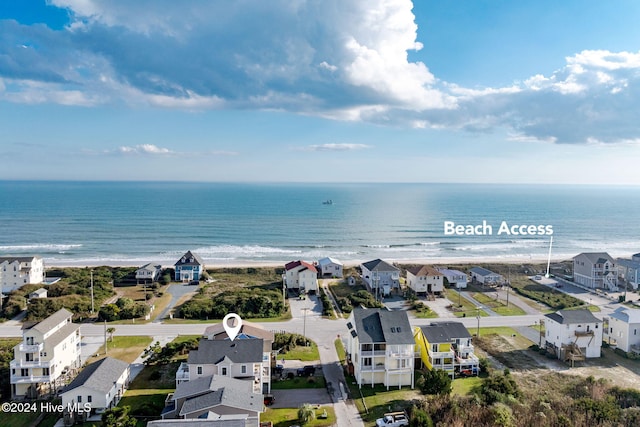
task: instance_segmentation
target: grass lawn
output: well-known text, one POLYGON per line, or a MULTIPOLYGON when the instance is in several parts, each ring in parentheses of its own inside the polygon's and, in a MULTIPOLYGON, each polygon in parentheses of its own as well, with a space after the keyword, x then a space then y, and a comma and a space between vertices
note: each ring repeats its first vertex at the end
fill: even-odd
POLYGON ((108 341, 108 354, 105 355, 103 346, 99 349, 99 353, 98 357, 93 356, 88 359, 88 363, 94 362, 107 356, 122 360, 131 364, 152 342, 152 337, 146 336, 114 336, 112 341, 108 341))
MULTIPOLYGON (((118 404, 119 407, 130 406, 130 415, 151 415, 159 417, 159 415, 165 405, 165 401, 168 394, 174 391, 174 389, 138 389, 136 390, 128 389, 118 404)), ((139 420, 138 419, 137 424, 138 427, 146 426, 146 422, 139 420)))
POLYGON ((342 339, 337 338, 334 342, 335 347, 341 364, 344 365, 346 361, 346 352, 343 344, 341 340, 342 339))
POLYGON ((385 386, 381 385, 364 385, 359 389, 353 376, 348 376, 346 381, 349 387, 351 396, 353 401, 356 405, 366 426, 374 426, 376 418, 380 418, 387 412, 401 411, 407 408, 411 405, 410 401, 421 396, 420 392, 416 389, 412 390, 408 387, 403 387, 402 389, 392 388, 387 391, 385 386))
MULTIPOLYGON (((274 427, 287 427, 295 425, 299 425, 297 414, 297 409, 290 408, 278 409, 267 408, 265 412, 261 414, 260 419, 261 422, 271 421, 274 427)), ((327 415, 327 419, 316 419, 309 422, 305 427, 328 427, 336 425, 336 417, 333 407, 329 406, 320 406, 321 407, 315 411, 317 415, 322 414, 326 409, 327 415)))
MULTIPOLYGON (((476 317, 478 313, 476 306, 465 298, 459 298, 459 293, 452 289, 447 289, 447 297, 452 303, 454 314, 457 317, 476 317)), ((487 317, 488 315, 484 310, 480 310, 480 317, 487 317)))
POLYGON ((518 307, 512 304, 508 306, 501 300, 496 300, 492 298, 488 295, 484 293, 479 292, 472 294, 473 298, 483 305, 489 308, 495 312, 500 315, 505 316, 526 315, 525 311, 518 307))
POLYGON ((560 309, 579 308, 586 308, 586 304, 582 301, 574 297, 547 286, 538 284, 530 280, 527 276, 521 275, 512 276, 511 284, 513 289, 519 294, 539 302, 548 306, 555 311, 560 309))
POLYGON ((320 388, 325 388, 326 386, 325 378, 320 376, 315 376, 311 377, 295 377, 292 379, 286 379, 279 381, 274 381, 272 384, 272 389, 276 390, 291 389, 297 389, 320 388))
POLYGON ((413 312, 416 318, 438 318, 438 314, 434 311, 429 308, 426 304, 420 302, 416 302, 415 308, 413 312))
POLYGON ((279 353, 278 358, 280 359, 284 358, 286 360, 314 361, 321 359, 320 358, 316 342, 310 341, 309 347, 297 346, 291 349, 285 353, 283 352, 279 353))
POLYGON ((474 376, 473 377, 463 378, 458 378, 452 381, 452 394, 456 395, 465 396, 472 394, 473 390, 479 387, 482 381, 482 377, 474 376))

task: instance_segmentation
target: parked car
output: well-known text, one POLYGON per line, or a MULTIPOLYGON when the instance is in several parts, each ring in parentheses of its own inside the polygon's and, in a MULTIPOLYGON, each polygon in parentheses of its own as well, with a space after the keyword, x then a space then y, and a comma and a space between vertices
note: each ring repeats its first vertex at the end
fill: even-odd
POLYGON ((393 413, 388 413, 384 414, 383 418, 376 419, 376 427, 400 427, 409 426, 408 418, 404 412, 395 412, 393 413))
POLYGON ((311 376, 315 374, 315 372, 316 368, 312 365, 307 365, 301 368, 298 368, 296 372, 298 376, 311 376))
POLYGON ((192 280, 187 284, 192 285, 198 286, 199 284, 199 280, 192 280))
POLYGON ((267 394, 265 395, 264 396, 264 404, 265 406, 269 406, 273 404, 275 401, 275 397, 271 394, 267 394))
POLYGON ((281 375, 283 373, 284 367, 283 365, 279 364, 277 364, 273 370, 274 374, 279 375, 281 375))

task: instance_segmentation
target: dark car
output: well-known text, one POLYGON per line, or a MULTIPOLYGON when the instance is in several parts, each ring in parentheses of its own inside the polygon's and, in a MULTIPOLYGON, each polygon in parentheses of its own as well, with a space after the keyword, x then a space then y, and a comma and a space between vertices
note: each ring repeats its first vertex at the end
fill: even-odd
POLYGON ((283 373, 284 367, 283 365, 279 364, 277 364, 273 370, 274 374, 279 375, 281 375, 283 373))
POLYGON ((273 404, 275 402, 275 398, 274 396, 270 394, 266 394, 265 396, 264 394, 264 404, 265 406, 269 406, 273 404))
POLYGON ((188 283, 190 285, 198 286, 199 284, 199 280, 193 280, 188 283))
POLYGON ((298 376, 311 376, 315 374, 315 372, 316 368, 311 365, 307 365, 301 368, 298 368, 296 372, 298 376))

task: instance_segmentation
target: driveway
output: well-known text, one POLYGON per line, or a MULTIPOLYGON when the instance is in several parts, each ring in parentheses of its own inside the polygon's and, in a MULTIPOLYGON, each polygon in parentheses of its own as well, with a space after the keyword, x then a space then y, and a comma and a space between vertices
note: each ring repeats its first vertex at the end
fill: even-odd
POLYGON ((167 306, 156 318, 152 323, 160 323, 169 313, 180 299, 187 294, 194 293, 198 290, 198 286, 189 285, 185 283, 173 283, 164 291, 168 293, 172 296, 170 303, 167 306))
POLYGON ((332 401, 325 388, 318 388, 316 389, 304 389, 282 390, 272 390, 275 400, 274 404, 269 407, 271 408, 297 408, 303 404, 307 403, 314 404, 332 404, 332 401))

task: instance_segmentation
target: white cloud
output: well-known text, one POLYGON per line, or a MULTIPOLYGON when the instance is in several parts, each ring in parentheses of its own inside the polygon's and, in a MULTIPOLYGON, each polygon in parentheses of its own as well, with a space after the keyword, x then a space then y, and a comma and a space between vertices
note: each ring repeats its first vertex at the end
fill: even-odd
POLYGON ((176 154, 170 150, 166 148, 159 147, 155 145, 151 144, 141 144, 134 146, 122 146, 118 148, 117 152, 124 154, 161 155, 176 154))
POLYGON ((304 150, 309 151, 352 151, 366 149, 371 147, 370 145, 353 143, 326 143, 324 144, 310 145, 304 148, 304 150))

